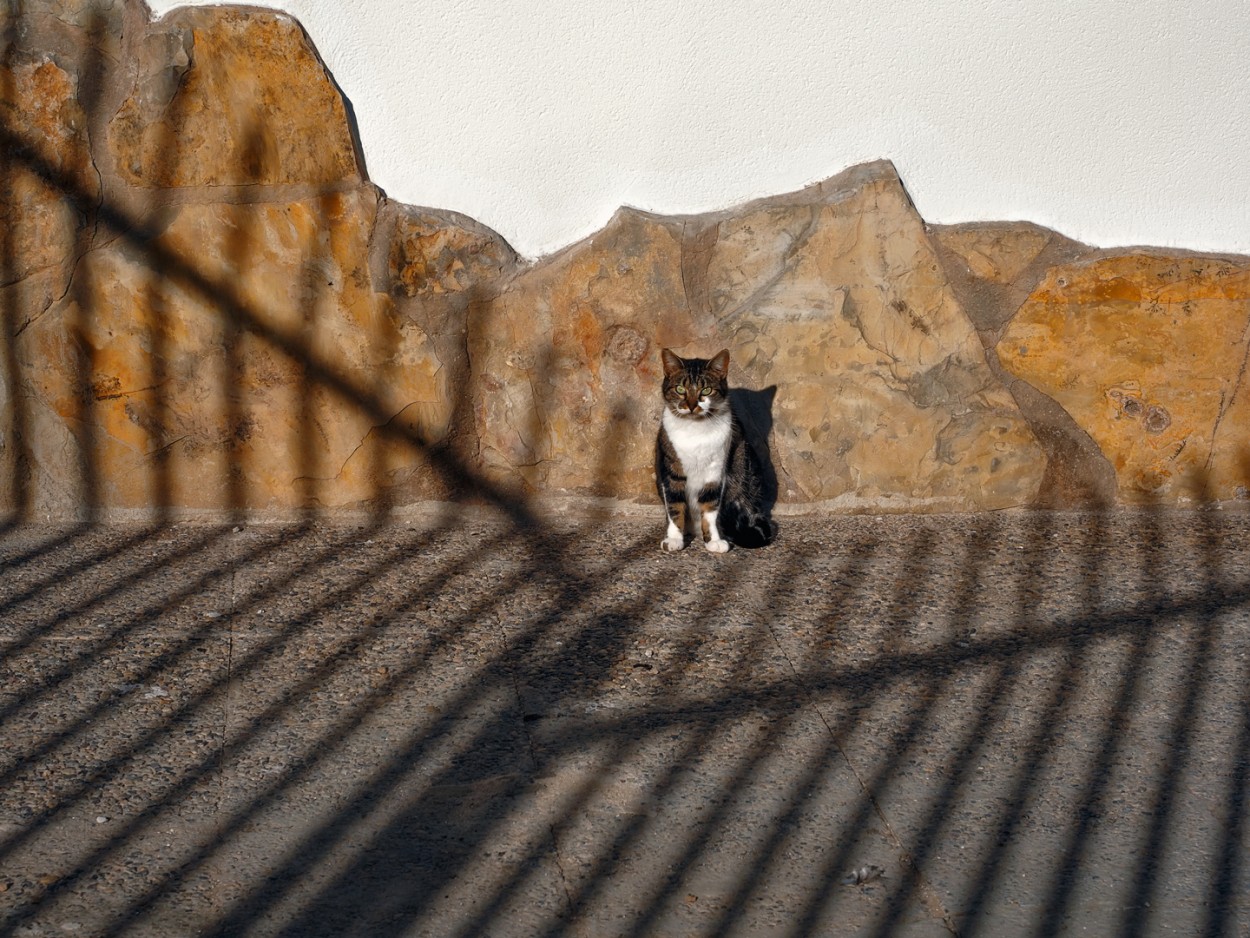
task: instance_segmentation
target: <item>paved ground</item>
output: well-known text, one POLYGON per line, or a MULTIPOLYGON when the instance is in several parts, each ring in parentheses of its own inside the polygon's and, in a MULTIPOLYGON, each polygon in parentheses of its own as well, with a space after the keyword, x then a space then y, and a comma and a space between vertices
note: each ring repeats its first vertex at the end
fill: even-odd
POLYGON ((628 518, 521 533, 486 517, 364 526, 15 528, 0 537, 0 935, 682 935, 1245 935, 1250 928, 1250 825, 1245 818, 1250 732, 1250 514, 1213 512, 785 518, 781 541, 763 552, 661 554, 659 519, 628 518))

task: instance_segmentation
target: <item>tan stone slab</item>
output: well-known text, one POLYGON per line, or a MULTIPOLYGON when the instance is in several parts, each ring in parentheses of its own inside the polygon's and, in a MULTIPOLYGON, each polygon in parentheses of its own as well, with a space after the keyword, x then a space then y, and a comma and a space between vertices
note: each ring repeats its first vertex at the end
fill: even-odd
POLYGON ((938 230, 937 234, 942 246, 956 254, 967 266, 972 276, 1001 285, 1012 285, 1050 244, 1055 237, 1054 233, 1042 228, 1024 223, 1006 223, 998 225, 975 225, 949 226, 938 230))
POLYGON ((726 345, 732 352, 731 382, 747 389, 742 401, 763 434, 769 430, 781 501, 828 501, 842 507, 991 508, 1028 504, 1037 493, 1045 460, 1015 403, 990 372, 974 329, 951 291, 923 226, 892 167, 882 162, 855 168, 821 185, 717 215, 666 219, 622 209, 603 231, 519 276, 498 300, 470 315, 470 350, 475 365, 476 423, 483 461, 497 476, 539 490, 652 498, 651 450, 659 408, 659 348, 668 346, 685 355, 710 355, 726 345))

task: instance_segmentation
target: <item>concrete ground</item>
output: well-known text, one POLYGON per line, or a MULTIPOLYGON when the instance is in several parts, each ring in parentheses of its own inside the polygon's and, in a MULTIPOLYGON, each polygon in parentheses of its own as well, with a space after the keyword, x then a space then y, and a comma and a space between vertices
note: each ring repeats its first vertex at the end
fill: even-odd
POLYGON ((525 532, 482 513, 367 525, 15 527, 0 536, 0 935, 872 936, 1245 935, 1250 929, 1247 799, 1250 747, 1250 514, 1219 511, 782 518, 781 540, 760 552, 662 554, 659 513, 583 523, 567 517, 525 532))

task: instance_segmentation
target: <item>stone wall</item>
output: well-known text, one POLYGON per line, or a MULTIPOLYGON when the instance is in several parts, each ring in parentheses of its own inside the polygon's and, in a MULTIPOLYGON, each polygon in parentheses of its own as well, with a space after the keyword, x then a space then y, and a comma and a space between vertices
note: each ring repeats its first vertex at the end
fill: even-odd
POLYGON ((1026 223, 926 226, 890 163, 864 164, 802 191, 703 216, 659 217, 623 208, 596 236, 528 265, 494 232, 453 212, 395 204, 368 181, 348 107, 300 26, 284 14, 234 7, 182 9, 154 23, 139 0, 28 0, 6 8, 0 74, 0 303, 4 344, 0 390, 0 511, 63 519, 112 509, 370 507, 461 496, 586 495, 652 501, 651 449, 659 408, 660 347, 695 356, 731 349, 737 401, 773 457, 780 502, 857 510, 960 510, 1123 503, 1179 503, 1247 498, 1250 406, 1241 388, 1250 340, 1250 259, 1143 250, 1098 251, 1026 223))

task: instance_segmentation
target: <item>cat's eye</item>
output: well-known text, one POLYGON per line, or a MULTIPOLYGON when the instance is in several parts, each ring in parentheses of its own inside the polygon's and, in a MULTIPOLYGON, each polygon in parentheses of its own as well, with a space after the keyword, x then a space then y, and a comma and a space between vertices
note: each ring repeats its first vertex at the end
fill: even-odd
POLYGON ((684 394, 686 389, 685 389, 684 385, 678 384, 675 389, 679 394, 684 394))
POLYGON ((702 395, 705 397, 710 397, 713 393, 713 389, 704 387, 702 390, 702 395))

